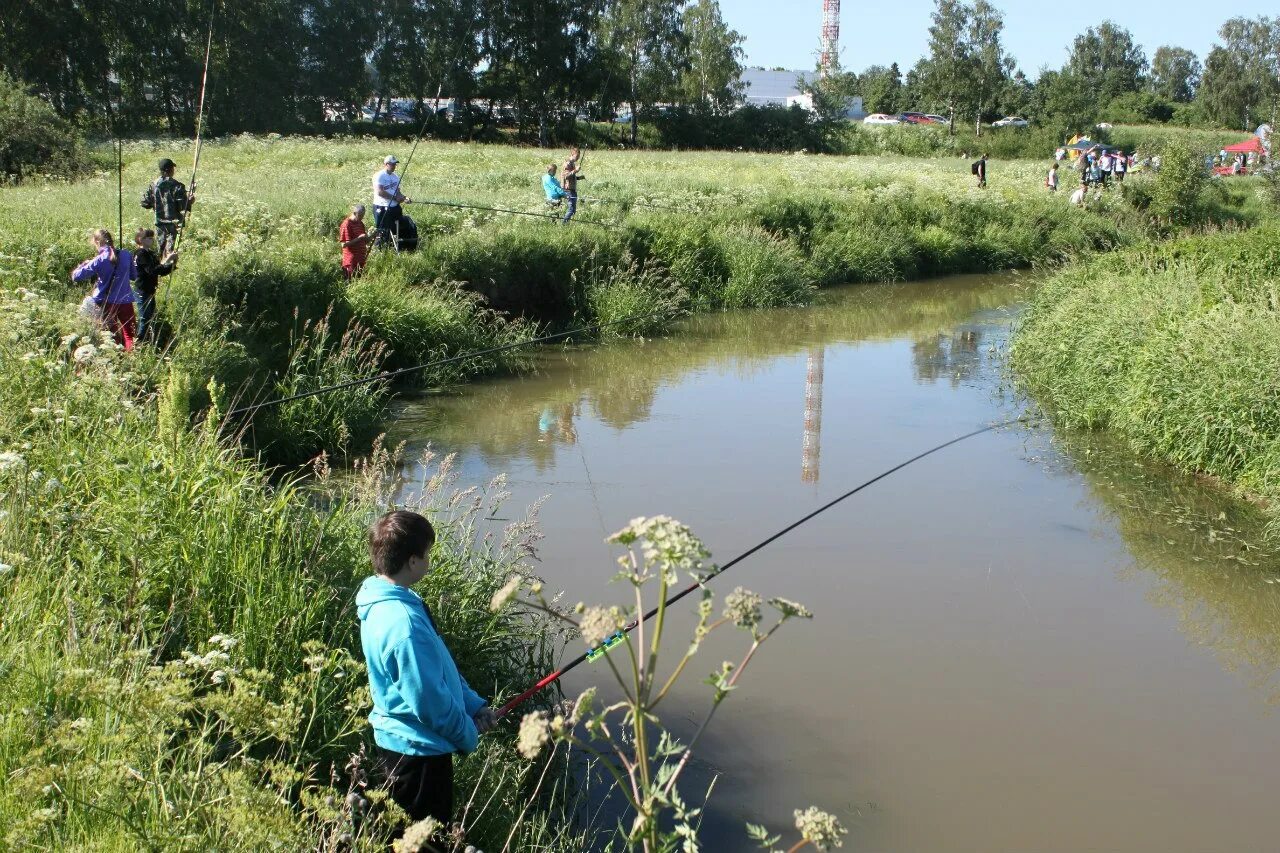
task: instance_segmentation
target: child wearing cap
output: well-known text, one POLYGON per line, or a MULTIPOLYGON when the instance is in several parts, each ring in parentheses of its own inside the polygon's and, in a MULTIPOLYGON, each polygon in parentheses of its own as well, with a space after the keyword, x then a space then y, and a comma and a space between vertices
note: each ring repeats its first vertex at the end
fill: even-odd
POLYGON ((155 228, 159 241, 157 250, 162 257, 175 249, 178 231, 185 223, 186 216, 195 202, 194 184, 189 194, 185 185, 174 177, 176 165, 170 158, 162 158, 158 164, 160 175, 144 192, 141 201, 141 207, 155 211, 155 228))

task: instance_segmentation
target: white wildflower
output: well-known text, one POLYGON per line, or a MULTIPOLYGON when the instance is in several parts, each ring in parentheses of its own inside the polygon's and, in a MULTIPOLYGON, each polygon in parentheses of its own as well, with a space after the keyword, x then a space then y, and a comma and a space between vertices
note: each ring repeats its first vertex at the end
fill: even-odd
POLYGON ((60 342, 63 349, 68 349, 79 339, 79 335, 74 333, 61 337, 60 342))
POLYGON ((6 574, 14 570, 11 564, 0 562, 0 574, 6 574))
POLYGON ((213 684, 221 684, 225 682, 226 678, 226 672, 220 669, 213 672, 210 677, 213 684))
POLYGON ((515 575, 508 580, 505 585, 495 592, 491 600, 490 609, 494 612, 500 611, 510 600, 517 592, 522 582, 521 576, 515 575))
POLYGON ((762 617, 761 610, 762 597, 741 587, 737 587, 725 597, 725 605, 724 616, 731 621, 738 627, 745 630, 753 630, 760 622, 762 617))
POLYGON ((441 822, 431 816, 413 824, 406 828, 401 838, 393 842, 392 848, 395 853, 417 853, 421 851, 435 849, 433 845, 433 837, 442 827, 441 822))
POLYGON ((517 750, 525 758, 529 760, 535 759, 541 751, 542 746, 550 740, 550 722, 547 712, 539 710, 528 713, 522 720, 518 733, 517 750))
POLYGON ((793 617, 804 618, 812 618, 812 612, 802 605, 793 601, 780 597, 776 597, 769 600, 769 604, 780 612, 784 619, 793 617))
POLYGON ((70 723, 70 728, 77 731, 82 731, 89 728, 92 724, 92 720, 85 717, 80 717, 70 723))
POLYGON ((613 634, 620 626, 620 614, 616 607, 609 608, 593 606, 585 608, 580 623, 580 631, 584 641, 588 647, 596 647, 613 634))
POLYGON ((72 355, 73 360, 81 364, 90 362, 94 359, 97 353, 97 348, 91 344, 85 344, 76 348, 72 355))
POLYGON ((24 458, 19 454, 10 451, 0 452, 0 473, 7 471, 25 464, 24 458))
POLYGON ((795 823, 803 838, 819 850, 825 851, 835 847, 843 847, 842 835, 848 834, 836 817, 811 806, 804 811, 795 810, 795 823))

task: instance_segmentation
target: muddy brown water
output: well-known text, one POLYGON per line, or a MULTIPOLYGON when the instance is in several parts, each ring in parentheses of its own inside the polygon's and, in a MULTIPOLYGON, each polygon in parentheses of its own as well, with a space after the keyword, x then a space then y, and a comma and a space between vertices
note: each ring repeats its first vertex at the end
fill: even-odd
MULTIPOLYGON (((761 822, 793 840, 792 810, 814 804, 837 814, 850 831, 845 848, 860 851, 1280 851, 1280 741, 1280 563, 1261 543, 1260 521, 1252 510, 1096 438, 1055 435, 1042 426, 1018 426, 983 435, 915 463, 804 526, 714 581, 721 596, 738 585, 806 603, 815 619, 789 624, 764 646, 708 731, 686 794, 716 777, 702 832, 708 850, 747 850, 744 821, 761 822)), ((622 602, 625 591, 608 585, 616 554, 602 539, 634 516, 666 513, 687 522, 722 562, 878 472, 955 435, 1024 412, 1005 375, 1006 344, 1030 285, 1022 276, 1004 275, 836 289, 814 307, 694 318, 668 339, 539 353, 533 374, 470 385, 458 393, 401 404, 392 433, 413 459, 425 446, 456 454, 463 483, 477 484, 505 471, 513 494, 501 518, 544 496, 539 572, 571 601, 622 602)), ((686 737, 709 703, 702 676, 744 650, 743 636, 726 633, 704 648, 664 717, 686 737)), ((567 693, 610 678, 607 666, 584 665, 567 681, 567 693)), ((688 622, 675 622, 670 649, 683 649, 688 622)))

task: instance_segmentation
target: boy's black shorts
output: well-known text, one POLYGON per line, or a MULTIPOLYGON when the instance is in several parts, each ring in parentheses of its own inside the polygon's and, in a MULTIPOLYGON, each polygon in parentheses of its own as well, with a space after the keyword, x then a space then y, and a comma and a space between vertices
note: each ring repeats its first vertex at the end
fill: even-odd
POLYGON ((406 811, 415 823, 429 816, 437 819, 446 827, 450 824, 453 814, 453 756, 449 754, 434 756, 407 755, 376 747, 376 777, 395 802, 406 811))

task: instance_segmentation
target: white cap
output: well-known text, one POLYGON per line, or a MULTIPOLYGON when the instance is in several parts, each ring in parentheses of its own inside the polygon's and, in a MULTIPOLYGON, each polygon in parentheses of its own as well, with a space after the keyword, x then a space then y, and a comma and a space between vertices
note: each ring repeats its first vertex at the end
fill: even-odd
POLYGON ((384 158, 384 164, 394 164, 398 163, 397 158, 393 155, 389 155, 384 158))

